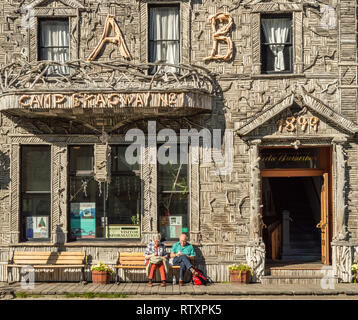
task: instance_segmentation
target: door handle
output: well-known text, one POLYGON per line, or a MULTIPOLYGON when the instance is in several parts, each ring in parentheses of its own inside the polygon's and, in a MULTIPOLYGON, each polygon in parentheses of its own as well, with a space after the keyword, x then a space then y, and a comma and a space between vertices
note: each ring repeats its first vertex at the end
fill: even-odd
POLYGON ((322 221, 320 221, 316 226, 316 228, 318 228, 322 229, 326 227, 327 223, 322 224, 322 221))

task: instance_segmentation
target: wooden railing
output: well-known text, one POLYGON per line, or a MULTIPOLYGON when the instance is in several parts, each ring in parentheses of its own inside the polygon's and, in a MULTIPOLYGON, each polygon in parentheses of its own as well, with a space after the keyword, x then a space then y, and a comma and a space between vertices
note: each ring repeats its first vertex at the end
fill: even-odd
POLYGON ((271 251, 271 256, 272 260, 276 260, 281 258, 282 246, 282 224, 281 220, 278 220, 268 226, 267 229, 268 236, 269 240, 270 245, 271 243, 271 248, 268 249, 271 251))

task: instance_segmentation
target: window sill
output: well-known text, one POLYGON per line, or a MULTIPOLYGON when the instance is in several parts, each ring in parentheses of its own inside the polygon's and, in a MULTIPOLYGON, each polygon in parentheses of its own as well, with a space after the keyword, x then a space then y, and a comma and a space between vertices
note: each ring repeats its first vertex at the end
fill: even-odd
POLYGON ((274 79, 291 78, 305 78, 306 76, 306 75, 302 73, 298 74, 291 73, 289 74, 279 73, 281 74, 267 74, 251 75, 251 79, 274 79))

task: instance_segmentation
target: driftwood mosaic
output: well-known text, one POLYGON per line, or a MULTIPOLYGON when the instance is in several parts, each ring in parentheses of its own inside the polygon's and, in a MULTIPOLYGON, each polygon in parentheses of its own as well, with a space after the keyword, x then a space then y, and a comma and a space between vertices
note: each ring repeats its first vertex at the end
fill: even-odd
MULTIPOLYGON (((353 30, 357 23, 355 14, 356 4, 348 1, 294 1, 272 2, 247 0, 230 3, 224 1, 202 2, 178 1, 180 20, 180 64, 148 63, 149 6, 155 6, 157 2, 127 0, 122 2, 69 0, 37 1, 6 0, 1 3, 0 22, 2 29, 0 43, 0 262, 5 263, 13 250, 87 250, 93 262, 101 260, 112 264, 118 251, 143 251, 145 245, 158 230, 157 165, 143 164, 140 175, 143 185, 141 228, 141 240, 113 243, 68 243, 68 146, 75 144, 96 144, 96 179, 100 182, 109 180, 108 147, 101 139, 105 130, 109 143, 121 143, 126 131, 133 128, 147 129, 148 119, 157 121, 156 132, 163 128, 179 129, 234 129, 234 152, 232 172, 218 177, 215 162, 194 164, 190 168, 190 240, 196 245, 198 264, 216 281, 228 281, 227 264, 245 262, 253 267, 256 281, 260 281, 265 269, 265 245, 260 235, 262 220, 260 210, 261 186, 259 150, 262 146, 277 147, 332 146, 332 265, 336 275, 345 282, 351 281, 350 265, 357 261, 358 217, 357 107, 357 39, 353 30), (51 217, 52 221, 50 244, 20 243, 20 147, 31 144, 51 145, 51 217), (262 73, 262 15, 288 15, 292 21, 292 73, 262 73), (69 22, 69 60, 65 62, 38 61, 38 29, 40 19, 67 18, 69 22), (50 77, 46 74, 55 67, 67 68, 68 72, 50 77)), ((68 282, 80 276, 75 273, 62 273, 53 275, 68 282)), ((123 279, 145 280, 136 273, 130 276, 121 273, 123 279)), ((0 281, 6 278, 5 269, 0 267, 0 281)), ((50 275, 44 274, 42 279, 49 279, 50 275)))

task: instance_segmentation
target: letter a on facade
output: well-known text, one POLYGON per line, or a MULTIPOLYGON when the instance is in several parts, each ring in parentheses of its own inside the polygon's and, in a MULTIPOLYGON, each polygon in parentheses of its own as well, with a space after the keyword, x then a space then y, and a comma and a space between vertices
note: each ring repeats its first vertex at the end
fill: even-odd
POLYGON ((106 42, 114 43, 114 44, 118 45, 119 50, 122 56, 126 59, 130 59, 131 57, 126 45, 121 31, 118 25, 115 20, 113 15, 108 15, 106 19, 103 33, 100 41, 96 47, 88 58, 88 61, 93 61, 97 56, 103 47, 106 42), (115 34, 116 35, 112 37, 108 36, 111 30, 114 30, 115 34))

